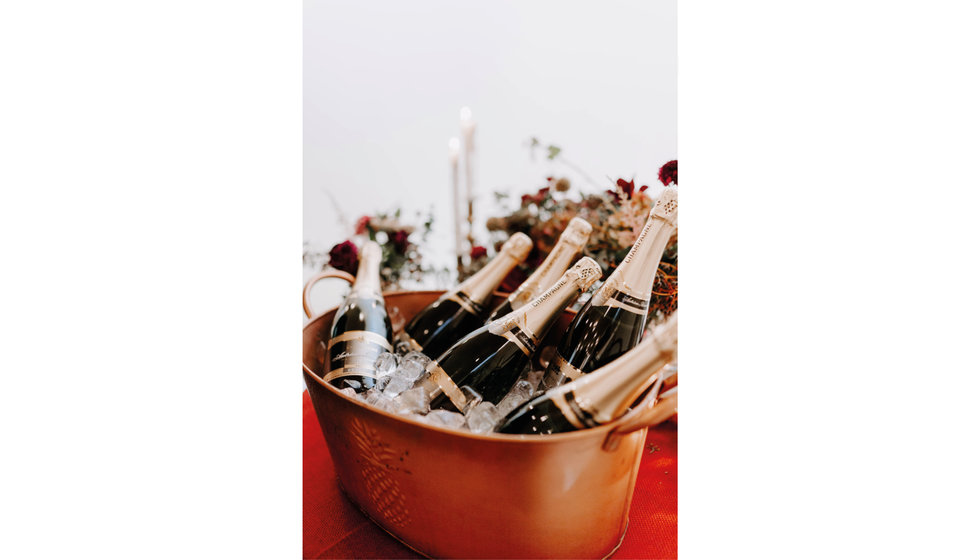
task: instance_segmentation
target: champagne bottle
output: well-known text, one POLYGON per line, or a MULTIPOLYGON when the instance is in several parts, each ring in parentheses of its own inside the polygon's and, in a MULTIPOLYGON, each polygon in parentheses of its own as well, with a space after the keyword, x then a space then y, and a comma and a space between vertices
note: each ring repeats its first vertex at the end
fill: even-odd
POLYGON ((624 354, 639 343, 646 322, 651 292, 663 251, 676 229, 677 205, 677 189, 672 187, 664 190, 656 202, 638 238, 625 258, 578 314, 562 338, 545 376, 544 386, 550 388, 595 370, 624 354))
POLYGON ((549 289, 531 302, 470 334, 428 365, 427 370, 429 374, 421 384, 429 395, 432 409, 441 408, 465 413, 470 400, 460 387, 468 386, 481 395, 483 401, 495 404, 500 402, 530 363, 531 356, 542 339, 564 309, 601 276, 601 267, 593 260, 584 256, 549 289))
MULTIPOLYGON (((647 390, 657 392, 669 368, 664 367, 675 357, 677 341, 677 317, 675 313, 649 337, 633 349, 607 365, 580 379, 551 389, 519 406, 502 419, 495 428, 496 432, 514 434, 545 434, 558 433, 593 427, 613 421, 623 415, 637 398, 647 390)), ((659 398, 670 397, 666 401, 676 409, 676 386, 669 395, 664 394, 659 398)))
POLYGON ((382 297, 379 270, 382 256, 381 249, 374 241, 368 241, 361 251, 355 282, 336 314, 331 328, 326 362, 322 379, 340 388, 350 387, 359 392, 367 390, 374 385, 376 378, 375 361, 382 352, 392 352, 392 326, 382 297))
POLYGON ((541 294, 545 289, 554 284, 569 266, 574 258, 582 252, 588 240, 593 228, 586 220, 576 217, 571 220, 559 238, 553 249, 538 268, 502 303, 492 312, 487 322, 501 318, 514 310, 528 303, 541 294))
POLYGON ((400 339, 408 342, 414 350, 422 352, 431 358, 438 357, 462 337, 481 326, 488 312, 487 305, 494 291, 515 266, 526 258, 532 246, 531 238, 522 233, 515 233, 505 242, 500 251, 487 265, 414 316, 400 335, 400 339))

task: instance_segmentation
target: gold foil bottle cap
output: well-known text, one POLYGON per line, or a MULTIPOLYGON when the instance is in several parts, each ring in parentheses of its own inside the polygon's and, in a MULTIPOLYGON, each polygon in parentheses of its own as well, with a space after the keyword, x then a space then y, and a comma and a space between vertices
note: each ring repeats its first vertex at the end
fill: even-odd
POLYGON ((362 248, 360 258, 364 260, 380 262, 382 258, 382 249, 375 241, 367 241, 362 248))
POLYGON ((667 187, 660 195, 649 214, 650 218, 658 218, 665 221, 671 225, 676 226, 678 202, 677 187, 667 187))
POLYGON ((580 291, 585 291, 596 281, 601 278, 602 272, 600 265, 594 259, 587 257, 583 257, 576 262, 577 263, 564 274, 573 276, 572 281, 577 284, 580 291))
POLYGON ((593 228, 589 222, 579 217, 575 217, 570 221, 561 235, 559 240, 566 240, 570 243, 581 248, 585 246, 591 233, 593 228))
POLYGON ((529 237, 523 233, 515 233, 507 240, 501 248, 500 252, 508 254, 519 261, 523 261, 528 255, 532 249, 533 243, 529 237))

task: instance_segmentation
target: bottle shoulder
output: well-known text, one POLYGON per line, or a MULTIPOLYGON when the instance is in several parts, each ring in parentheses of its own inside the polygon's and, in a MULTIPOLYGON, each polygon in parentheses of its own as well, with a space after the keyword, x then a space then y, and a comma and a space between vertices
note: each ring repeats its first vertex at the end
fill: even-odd
POLYGON ((331 335, 336 336, 344 332, 362 330, 377 333, 391 340, 392 334, 392 325, 383 301, 379 298, 350 298, 343 303, 336 313, 331 328, 331 335))

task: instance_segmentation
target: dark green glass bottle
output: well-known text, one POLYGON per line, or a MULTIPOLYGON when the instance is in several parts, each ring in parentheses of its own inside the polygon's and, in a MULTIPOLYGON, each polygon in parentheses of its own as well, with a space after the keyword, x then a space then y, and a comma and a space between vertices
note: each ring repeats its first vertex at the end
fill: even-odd
POLYGON ((554 359, 550 363, 544 379, 544 386, 550 388, 580 377, 599 368, 621 356, 639 343, 646 323, 651 291, 664 249, 676 230, 677 204, 677 189, 672 187, 664 190, 651 211, 644 227, 629 253, 589 301, 578 313, 559 343, 554 359))
POLYGON ((465 413, 469 405, 469 399, 460 387, 468 386, 480 394, 485 402, 498 404, 529 365, 531 356, 540 342, 565 308, 601 276, 601 268, 594 260, 586 257, 581 259, 544 293, 528 304, 470 334, 428 365, 429 376, 421 384, 430 395, 432 408, 441 408, 465 413))
POLYGON ((392 325, 385 307, 380 285, 381 247, 369 240, 361 250, 356 278, 350 292, 336 312, 331 328, 324 370, 322 378, 338 388, 350 387, 359 392, 367 390, 374 385, 377 376, 374 365, 378 356, 385 351, 392 351, 392 325))
MULTIPOLYGON (((496 425, 495 431, 501 433, 542 435, 566 432, 598 426, 618 419, 647 390, 658 391, 663 380, 658 373, 671 368, 664 368, 676 356, 677 322, 675 313, 667 322, 656 329, 653 335, 616 360, 580 379, 551 389, 514 409, 496 425)), ((666 406, 674 406, 669 415, 676 411, 676 387, 671 390, 672 400, 665 400, 666 406)))
POLYGON ((523 233, 516 233, 502 246, 500 251, 487 265, 414 316, 399 336, 400 340, 407 341, 414 350, 422 352, 431 358, 436 358, 462 338, 482 326, 490 310, 486 307, 493 292, 516 265, 526 258, 532 247, 532 240, 523 233))

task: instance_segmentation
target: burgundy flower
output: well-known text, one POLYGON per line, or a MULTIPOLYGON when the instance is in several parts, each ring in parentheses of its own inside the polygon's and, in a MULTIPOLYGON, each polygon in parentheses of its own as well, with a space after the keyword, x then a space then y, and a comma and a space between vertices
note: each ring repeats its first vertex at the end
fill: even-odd
MULTIPOLYGON (((627 200, 631 200, 634 193, 637 192, 634 180, 627 181, 621 178, 617 180, 617 185, 624 195, 627 200)), ((649 187, 645 185, 640 187, 638 192, 642 192, 648 189, 649 187)), ((607 190, 607 192, 614 196, 618 196, 618 192, 611 190, 607 190)))
POLYGON ((358 257, 358 252, 357 247, 350 241, 348 240, 336 245, 329 251, 329 265, 339 270, 355 275, 357 271, 358 257))
POLYGON ((404 254, 409 246, 408 233, 404 230, 400 230, 390 234, 389 240, 395 248, 398 253, 404 254))
POLYGON ((355 230, 355 235, 359 235, 365 233, 367 227, 370 222, 370 216, 364 215, 356 221, 355 230))
POLYGON ((470 253, 470 258, 474 261, 482 258, 487 256, 487 249, 482 246, 473 246, 470 253))
POLYGON ((664 164, 659 171, 659 180, 666 186, 672 183, 677 185, 677 160, 673 160, 664 164))
POLYGON ((546 187, 539 189, 538 193, 533 197, 533 201, 539 203, 544 201, 548 196, 550 192, 550 187, 546 187))
POLYGON ((521 204, 522 206, 526 206, 535 200, 534 199, 531 195, 530 195, 526 194, 521 196, 521 204))

